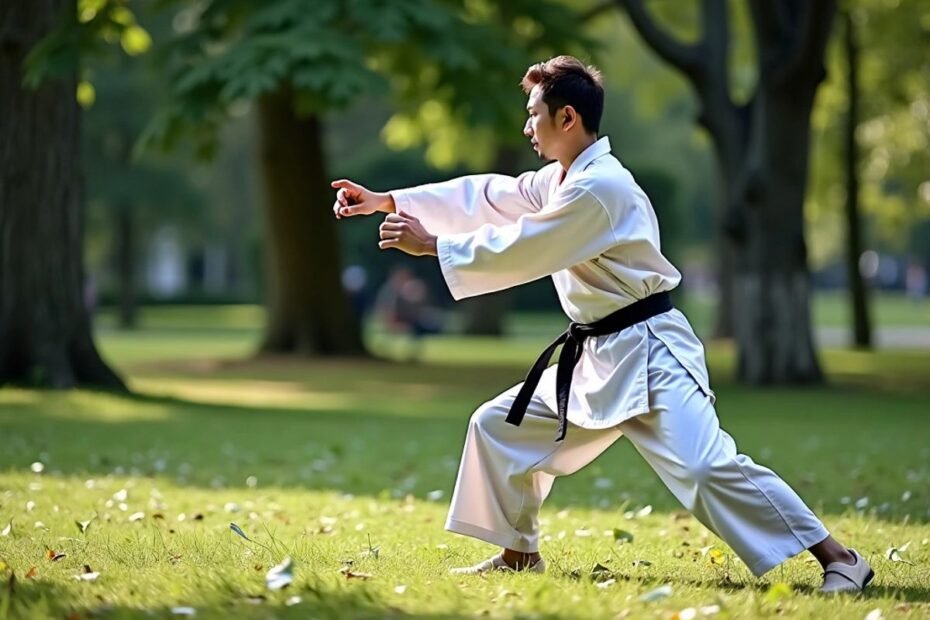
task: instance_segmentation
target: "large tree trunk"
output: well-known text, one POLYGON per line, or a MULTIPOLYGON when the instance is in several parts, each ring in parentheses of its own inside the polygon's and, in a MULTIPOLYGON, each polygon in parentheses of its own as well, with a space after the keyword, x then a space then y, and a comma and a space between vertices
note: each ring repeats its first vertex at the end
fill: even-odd
POLYGON ((82 235, 82 187, 79 136, 80 111, 75 99, 76 82, 74 77, 45 83, 35 91, 23 90, 23 61, 30 49, 53 27, 54 19, 66 9, 75 12, 75 0, 4 0, 0 6, 0 384, 11 382, 68 389, 79 385, 125 389, 123 382, 101 359, 93 342, 89 317, 83 300, 82 235))
POLYGON ((116 242, 117 250, 116 255, 119 286, 119 326, 125 329, 133 329, 136 325, 137 314, 136 291, 136 234, 134 222, 134 213, 131 206, 127 204, 122 204, 115 207, 116 221, 116 242))
POLYGON ((744 170, 745 214, 743 221, 745 228, 736 248, 735 322, 739 353, 738 375, 741 381, 753 384, 776 384, 818 382, 822 377, 815 352, 810 313, 810 281, 804 232, 803 208, 807 179, 810 126, 809 121, 816 85, 797 80, 782 82, 772 79, 761 85, 753 107, 754 119, 751 144, 744 170))
POLYGON ((268 321, 261 351, 272 353, 294 353, 302 355, 358 355, 364 352, 359 321, 353 314, 341 286, 339 250, 334 220, 330 207, 334 197, 326 176, 320 120, 314 116, 299 118, 294 111, 291 94, 287 88, 261 99, 258 106, 259 146, 265 199, 266 231, 269 289, 267 293, 268 321))
POLYGON ((853 320, 853 342, 855 347, 869 349, 872 345, 872 337, 866 286, 860 271, 859 262, 863 247, 859 208, 859 153, 856 138, 856 131, 859 121, 859 100, 858 57, 859 47, 851 12, 847 10, 843 12, 845 30, 844 45, 846 51, 848 76, 847 82, 848 94, 848 107, 845 131, 845 149, 846 197, 845 210, 847 225, 846 252, 847 275, 853 320))
POLYGON ((749 103, 737 106, 731 99, 729 84, 729 30, 726 0, 702 0, 702 36, 696 43, 684 44, 662 29, 646 10, 643 0, 614 0, 624 8, 640 35, 660 56, 688 77, 701 105, 700 123, 707 128, 714 142, 726 200, 723 224, 731 243, 720 255, 733 257, 732 319, 739 353, 738 378, 747 383, 797 383, 823 380, 815 352, 810 315, 810 286, 803 230, 803 204, 806 189, 811 110, 815 93, 824 76, 823 62, 826 44, 836 7, 836 1, 798 2, 794 0, 748 0, 756 40, 759 77, 757 88, 749 103))

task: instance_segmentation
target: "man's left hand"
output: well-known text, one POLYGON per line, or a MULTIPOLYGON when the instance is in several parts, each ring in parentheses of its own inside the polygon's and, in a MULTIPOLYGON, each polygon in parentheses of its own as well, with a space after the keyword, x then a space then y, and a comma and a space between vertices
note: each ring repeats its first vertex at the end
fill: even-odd
POLYGON ((400 213, 393 213, 388 215, 379 228, 380 239, 379 246, 382 250, 391 248, 395 248, 414 256, 421 256, 426 255, 437 256, 437 238, 427 232, 421 223, 414 217, 400 213))

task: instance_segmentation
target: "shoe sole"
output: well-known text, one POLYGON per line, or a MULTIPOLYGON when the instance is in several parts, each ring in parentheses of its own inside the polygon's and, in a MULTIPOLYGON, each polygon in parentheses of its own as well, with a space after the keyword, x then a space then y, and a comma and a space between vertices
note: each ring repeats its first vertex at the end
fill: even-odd
POLYGON ((861 590, 863 590, 864 592, 865 587, 869 584, 874 577, 875 573, 874 574, 874 570, 870 569, 869 573, 866 577, 863 583, 861 590))

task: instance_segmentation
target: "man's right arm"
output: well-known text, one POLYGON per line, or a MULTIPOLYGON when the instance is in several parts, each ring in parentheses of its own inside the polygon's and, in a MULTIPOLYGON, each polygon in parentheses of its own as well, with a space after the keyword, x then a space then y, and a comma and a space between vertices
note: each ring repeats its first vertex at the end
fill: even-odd
POLYGON ((547 192, 542 181, 544 175, 539 172, 527 172, 515 177, 497 174, 470 175, 443 182, 424 185, 390 192, 395 202, 397 212, 417 218, 434 234, 446 234, 468 232, 486 224, 502 226, 514 223, 523 215, 539 211, 544 205, 547 192))

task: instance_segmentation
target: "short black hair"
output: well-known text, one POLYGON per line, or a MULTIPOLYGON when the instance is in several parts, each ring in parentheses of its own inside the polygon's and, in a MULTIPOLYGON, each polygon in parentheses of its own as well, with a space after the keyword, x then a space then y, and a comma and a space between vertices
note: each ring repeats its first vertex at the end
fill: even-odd
POLYGON ((570 104, 581 116, 583 126, 589 133, 598 133, 604 105, 604 92, 601 72, 594 66, 586 65, 575 57, 563 55, 533 65, 528 69, 521 82, 524 92, 528 93, 536 86, 540 86, 543 102, 547 103, 550 113, 553 117, 557 109, 570 104))

